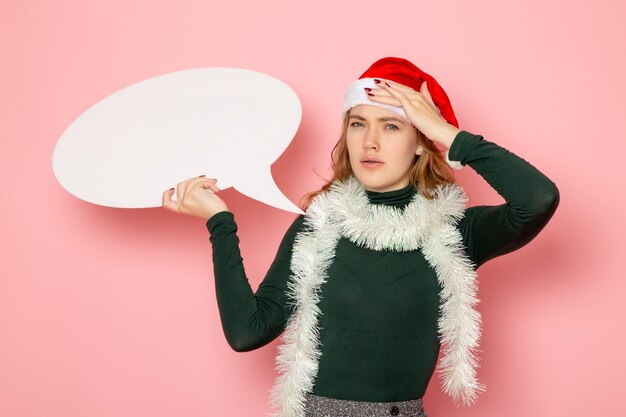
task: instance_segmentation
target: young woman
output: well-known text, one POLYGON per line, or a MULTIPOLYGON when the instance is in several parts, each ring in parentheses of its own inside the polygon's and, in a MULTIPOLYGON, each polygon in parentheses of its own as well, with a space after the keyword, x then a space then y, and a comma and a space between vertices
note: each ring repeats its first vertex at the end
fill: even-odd
POLYGON ((439 368, 444 391, 457 401, 470 406, 486 387, 476 379, 481 320, 475 307, 478 302, 476 269, 487 261, 525 246, 542 230, 557 209, 560 195, 555 184, 528 162, 479 135, 460 130, 447 96, 436 80, 405 59, 390 57, 378 60, 347 89, 343 110, 343 131, 331 155, 334 177, 318 191, 307 195, 302 207, 306 214, 297 217, 282 240, 275 259, 256 293, 252 291, 244 270, 234 215, 219 197, 215 179, 193 178, 177 184, 178 201, 172 201, 173 188, 163 193, 163 207, 176 212, 205 218, 212 245, 218 305, 226 339, 235 351, 244 352, 262 347, 284 333, 276 361, 279 375, 270 397, 279 417, 364 416, 427 416, 421 401, 437 364, 441 345, 444 349, 439 368), (469 165, 507 201, 504 205, 466 207, 467 196, 455 181, 452 168, 459 169, 469 165), (447 149, 443 155, 437 145, 447 149))

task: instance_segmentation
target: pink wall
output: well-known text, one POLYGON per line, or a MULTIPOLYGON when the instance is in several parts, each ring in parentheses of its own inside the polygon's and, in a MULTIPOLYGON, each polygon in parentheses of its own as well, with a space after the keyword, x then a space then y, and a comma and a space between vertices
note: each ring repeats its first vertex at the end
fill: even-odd
MULTIPOLYGON (((436 77, 449 94, 462 128, 480 134, 525 158, 558 184, 562 202, 553 220, 528 247, 492 261, 479 270, 484 329, 479 379, 489 387, 472 409, 455 409, 435 374, 424 400, 430 416, 612 416, 623 407, 625 276, 620 262, 624 256, 624 168, 620 164, 626 149, 621 122, 626 113, 623 1, 495 1, 379 2, 360 0, 327 4, 280 1, 251 2, 163 1, 3 1, 0 5, 0 137, 3 186, 0 297, 0 417, 195 416, 260 416, 269 411, 268 394, 275 375, 273 359, 278 341, 245 355, 231 350, 223 337, 214 292, 209 236, 201 219, 176 215, 159 208, 140 210, 112 209, 79 201, 61 188, 52 175, 51 152, 64 129, 89 106, 120 88, 155 75, 200 66, 236 66, 266 72, 287 82, 303 100, 303 121, 296 139, 272 168, 278 185, 293 202, 321 183, 312 169, 326 176, 330 151, 339 131, 339 114, 345 88, 379 57, 404 56, 436 77)), ((238 220, 246 269, 255 290, 270 265, 282 235, 295 216, 242 196, 230 189, 221 193, 238 220)), ((503 201, 470 167, 457 174, 476 204, 497 204, 503 201)))

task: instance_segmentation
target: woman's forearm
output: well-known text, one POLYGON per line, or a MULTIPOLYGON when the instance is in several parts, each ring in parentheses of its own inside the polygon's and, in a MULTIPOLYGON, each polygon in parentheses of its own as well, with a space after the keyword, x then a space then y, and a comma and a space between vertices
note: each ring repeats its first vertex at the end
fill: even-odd
POLYGON ((238 352, 250 351, 266 345, 280 335, 284 329, 289 313, 286 303, 285 289, 290 273, 290 233, 286 235, 276 257, 255 295, 250 285, 239 249, 239 239, 237 235, 237 228, 232 211, 218 213, 209 219, 206 224, 213 250, 213 260, 217 301, 224 333, 229 345, 238 352))

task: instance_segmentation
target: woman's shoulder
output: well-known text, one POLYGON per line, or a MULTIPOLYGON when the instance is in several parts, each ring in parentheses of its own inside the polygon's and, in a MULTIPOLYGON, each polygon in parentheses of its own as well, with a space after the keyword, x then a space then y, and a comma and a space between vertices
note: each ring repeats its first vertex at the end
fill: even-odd
POLYGON ((301 231, 305 229, 305 224, 306 218, 305 214, 298 214, 293 220, 290 225, 285 234, 284 240, 288 239, 293 241, 296 235, 301 231))

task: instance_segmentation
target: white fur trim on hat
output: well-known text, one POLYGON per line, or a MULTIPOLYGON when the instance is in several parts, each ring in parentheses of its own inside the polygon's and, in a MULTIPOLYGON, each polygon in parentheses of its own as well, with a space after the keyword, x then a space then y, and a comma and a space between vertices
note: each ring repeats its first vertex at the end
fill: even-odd
MULTIPOLYGON (((355 81, 348 89, 345 94, 344 103, 342 110, 342 118, 344 118, 348 110, 358 105, 362 104, 371 105, 384 108, 397 114, 410 123, 410 122, 402 107, 393 106, 388 104, 376 102, 369 99, 369 97, 364 89, 365 87, 374 88, 378 88, 378 85, 374 82, 374 78, 362 78, 355 81)), ((385 81, 390 81, 380 78, 375 78, 385 81)))

